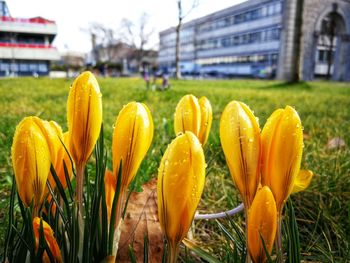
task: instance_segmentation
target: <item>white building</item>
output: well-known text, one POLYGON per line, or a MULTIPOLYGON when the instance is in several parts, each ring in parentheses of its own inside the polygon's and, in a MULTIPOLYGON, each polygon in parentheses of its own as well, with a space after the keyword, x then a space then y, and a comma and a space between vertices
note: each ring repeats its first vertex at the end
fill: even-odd
POLYGON ((51 45, 57 33, 57 28, 55 22, 39 17, 31 18, 27 19, 11 17, 5 1, 0 1, 0 76, 13 75, 48 75, 50 68, 50 62, 54 60, 60 60, 60 55, 56 48, 51 45))
MULTIPOLYGON (((180 35, 180 64, 182 74, 203 74, 217 76, 230 76, 277 77, 281 79, 291 79, 294 74, 299 74, 301 78, 309 80, 315 77, 326 76, 329 69, 334 80, 350 80, 350 48, 349 43, 350 17, 350 0, 249 0, 242 3, 191 21, 184 23, 180 35), (332 38, 328 28, 331 23, 336 27, 332 38), (296 28, 296 22, 300 18, 303 26, 296 28), (299 63, 299 68, 294 66, 299 63), (330 39, 333 38, 332 46, 330 39), (328 59, 331 55, 332 59, 328 59)), ((160 45, 158 59, 159 67, 173 72, 175 69, 175 40, 176 36, 175 27, 160 32, 160 45)))

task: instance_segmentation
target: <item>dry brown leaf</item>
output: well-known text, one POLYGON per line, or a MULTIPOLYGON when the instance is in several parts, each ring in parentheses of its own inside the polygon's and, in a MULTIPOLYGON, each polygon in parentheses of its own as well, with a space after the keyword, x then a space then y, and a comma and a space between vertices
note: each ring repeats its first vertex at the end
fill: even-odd
POLYGON ((130 262, 128 251, 129 245, 133 244, 134 251, 138 262, 143 262, 144 248, 144 236, 148 234, 149 244, 149 262, 155 262, 157 263, 162 261, 163 249, 163 236, 158 218, 157 197, 157 179, 153 179, 142 186, 144 192, 138 193, 132 193, 130 197, 123 225, 122 224, 121 234, 117 256, 117 262, 121 263, 130 262))

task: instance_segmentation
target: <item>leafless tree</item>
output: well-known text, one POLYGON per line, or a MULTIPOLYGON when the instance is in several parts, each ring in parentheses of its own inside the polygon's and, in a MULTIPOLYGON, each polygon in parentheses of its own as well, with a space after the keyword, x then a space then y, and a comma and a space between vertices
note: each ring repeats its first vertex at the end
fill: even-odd
POLYGON ((120 36, 123 42, 125 42, 136 50, 136 56, 139 72, 142 68, 142 63, 144 56, 145 52, 145 48, 149 43, 151 38, 155 31, 154 28, 150 28, 150 17, 147 13, 143 13, 140 17, 138 23, 136 24, 127 18, 123 18, 121 22, 121 27, 119 31, 120 36))
POLYGON ((93 55, 96 62, 104 62, 101 60, 111 61, 114 56, 116 51, 114 45, 120 41, 117 37, 116 30, 115 30, 104 25, 99 23, 94 22, 89 25, 88 29, 82 29, 89 34, 91 38, 93 55), (103 47, 99 50, 104 53, 102 54, 98 51, 98 46, 103 47))
POLYGON ((181 52, 180 33, 181 31, 184 18, 191 13, 193 9, 197 7, 199 4, 199 0, 192 0, 191 6, 188 10, 184 10, 183 2, 185 2, 182 0, 175 0, 177 1, 178 13, 178 23, 176 27, 176 49, 175 54, 176 74, 176 78, 179 79, 181 78, 180 61, 180 50, 181 52))

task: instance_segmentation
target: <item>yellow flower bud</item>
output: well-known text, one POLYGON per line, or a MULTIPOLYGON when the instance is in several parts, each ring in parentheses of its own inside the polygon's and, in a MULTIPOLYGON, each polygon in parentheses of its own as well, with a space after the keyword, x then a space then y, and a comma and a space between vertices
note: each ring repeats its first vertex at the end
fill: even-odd
POLYGON ((281 213, 283 206, 293 189, 295 179, 299 172, 302 154, 303 142, 303 137, 301 121, 296 111, 292 107, 288 106, 284 109, 278 109, 270 116, 265 125, 262 132, 262 185, 268 185, 275 197, 278 212, 281 213))
POLYGON ((164 154, 159 168, 157 188, 158 202, 158 210, 159 220, 163 231, 169 243, 172 257, 176 258, 176 252, 181 241, 186 235, 190 227, 202 193, 205 181, 205 167, 206 167, 203 150, 200 143, 195 135, 191 132, 187 132, 175 138, 168 147, 164 154))
MULTIPOLYGON (((44 237, 51 252, 54 258, 56 263, 62 262, 61 252, 54 236, 54 233, 52 229, 49 224, 48 224, 43 220, 42 219, 44 237)), ((40 227, 40 218, 36 216, 33 220, 33 228, 35 239, 35 248, 36 252, 37 252, 39 245, 39 241, 40 237, 39 233, 40 227)), ((46 263, 47 262, 51 262, 49 257, 46 251, 45 251, 42 258, 42 262, 46 263)))
POLYGON ((19 195, 23 203, 28 207, 31 203, 34 197, 34 207, 39 207, 43 200, 46 182, 50 169, 51 160, 49 147, 44 134, 41 129, 37 124, 36 117, 25 117, 16 128, 12 146, 12 162, 16 181, 19 195))
POLYGON ((199 133, 200 126, 201 120, 201 110, 199 105, 198 100, 194 95, 184 95, 178 103, 176 107, 174 118, 174 126, 175 134, 183 133, 186 131, 190 131, 198 137, 199 133))
POLYGON ((274 199, 273 195, 270 189, 266 186, 258 190, 251 206, 248 218, 248 240, 249 252, 253 261, 257 263, 265 262, 266 258, 266 254, 263 246, 262 239, 263 239, 267 250, 270 255, 273 248, 273 244, 276 233, 277 225, 277 214, 276 203, 274 199))
POLYGON ((199 103, 201 114, 201 119, 199 133, 198 138, 202 145, 203 147, 207 141, 211 127, 213 115, 212 117, 212 108, 210 102, 207 98, 203 96, 199 99, 199 103))
POLYGON ((247 105, 241 102, 231 101, 226 107, 221 117, 220 126, 220 137, 222 146, 230 172, 231 176, 239 191, 244 204, 246 208, 249 208, 253 200, 259 184, 260 176, 260 163, 261 153, 260 129, 257 120, 247 105))
POLYGON ((112 145, 113 172, 114 176, 117 176, 121 160, 122 160, 122 168, 121 191, 125 190, 135 176, 139 167, 149 148, 153 137, 153 132, 154 130, 152 117, 150 112, 146 105, 138 102, 129 102, 120 112, 114 126, 112 145))
POLYGON ((68 129, 70 133, 69 150, 77 168, 81 167, 85 165, 92 152, 100 133, 100 130, 102 122, 102 97, 97 80, 91 72, 84 72, 75 79, 70 90, 67 103, 67 113, 68 129))
POLYGON ((292 193, 297 193, 301 191, 303 191, 308 187, 311 182, 313 176, 313 172, 310 170, 300 170, 300 171, 296 177, 294 183, 292 193))
POLYGON ((106 204, 107 208, 108 220, 110 220, 111 216, 111 212, 113 204, 113 201, 115 193, 117 180, 116 179, 112 172, 110 170, 106 170, 105 173, 105 180, 104 178, 105 186, 105 190, 106 204))

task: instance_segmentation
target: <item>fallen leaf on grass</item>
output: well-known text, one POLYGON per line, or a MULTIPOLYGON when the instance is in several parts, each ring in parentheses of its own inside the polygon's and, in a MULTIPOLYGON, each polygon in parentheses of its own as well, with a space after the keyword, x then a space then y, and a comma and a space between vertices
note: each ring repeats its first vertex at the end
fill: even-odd
POLYGON ((128 251, 129 245, 132 245, 138 262, 143 262, 144 252, 144 236, 148 234, 149 244, 148 258, 149 262, 161 262, 163 253, 163 237, 158 219, 157 198, 157 179, 153 179, 142 186, 144 192, 137 193, 135 192, 131 194, 121 231, 121 234, 117 256, 117 262, 123 263, 130 262, 128 251))

